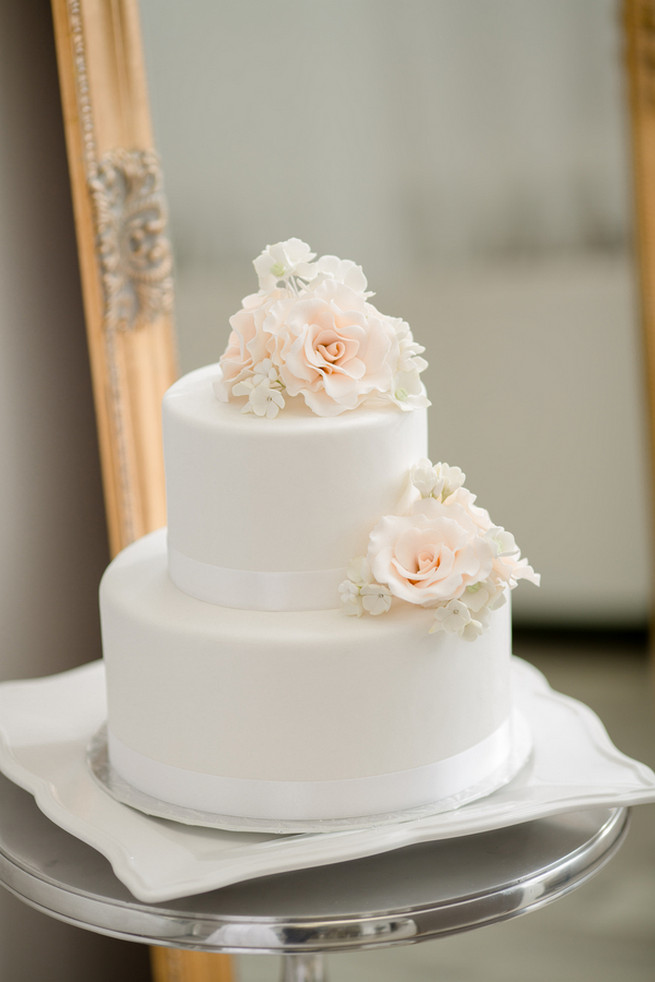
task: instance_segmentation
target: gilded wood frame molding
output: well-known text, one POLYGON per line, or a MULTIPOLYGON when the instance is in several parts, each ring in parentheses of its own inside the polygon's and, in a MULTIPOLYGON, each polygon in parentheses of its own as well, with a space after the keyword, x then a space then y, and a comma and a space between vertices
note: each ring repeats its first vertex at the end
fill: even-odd
POLYGON ((52 0, 55 36, 96 414, 110 545, 112 555, 134 539, 165 524, 165 500, 160 418, 160 399, 177 374, 173 323, 173 292, 171 251, 167 233, 167 213, 160 166, 153 144, 137 2, 133 0, 52 0))
POLYGON ((635 230, 635 244, 642 340, 649 445, 651 489, 651 657, 655 657, 655 517, 655 392, 655 0, 623 0, 622 9, 626 76, 632 149, 632 183, 635 230))

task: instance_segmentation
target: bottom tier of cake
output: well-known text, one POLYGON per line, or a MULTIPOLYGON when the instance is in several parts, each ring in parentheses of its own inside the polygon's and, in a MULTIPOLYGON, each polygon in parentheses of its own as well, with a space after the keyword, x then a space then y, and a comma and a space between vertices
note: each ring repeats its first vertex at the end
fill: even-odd
POLYGON ((102 581, 100 601, 108 702, 108 743, 111 766, 129 785, 149 796, 181 808, 268 822, 356 819, 466 799, 489 792, 508 779, 513 740, 510 659, 510 603, 495 611, 489 630, 473 643, 442 633, 428 634, 431 612, 399 606, 382 617, 350 618, 338 609, 313 612, 258 612, 216 607, 185 595, 170 582, 167 571, 165 529, 129 545, 110 565, 102 581))

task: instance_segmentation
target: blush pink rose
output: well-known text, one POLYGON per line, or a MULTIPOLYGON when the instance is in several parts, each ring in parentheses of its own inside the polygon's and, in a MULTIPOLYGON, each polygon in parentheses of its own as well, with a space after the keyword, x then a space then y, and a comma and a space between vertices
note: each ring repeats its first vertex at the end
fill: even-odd
POLYGON ((270 307, 282 291, 274 291, 273 295, 260 293, 247 296, 242 302, 242 309, 232 316, 229 322, 232 328, 226 349, 220 359, 222 378, 215 383, 216 393, 223 402, 228 400, 233 386, 251 373, 254 366, 269 356, 272 345, 272 338, 262 328, 270 307))
POLYGON ((328 280, 317 286, 311 297, 300 297, 290 304, 280 304, 266 320, 266 328, 275 338, 274 361, 278 366, 281 380, 290 396, 301 395, 311 410, 321 416, 333 416, 355 408, 373 391, 388 392, 391 385, 390 355, 395 339, 389 320, 357 293, 344 284, 328 280))
POLYGON ((402 600, 418 605, 429 607, 460 598, 468 586, 486 579, 491 574, 495 552, 491 543, 482 537, 474 521, 465 509, 453 504, 447 506, 433 499, 421 502, 411 514, 403 516, 387 516, 380 520, 371 533, 369 540, 368 558, 374 580, 387 585, 393 595, 402 600))

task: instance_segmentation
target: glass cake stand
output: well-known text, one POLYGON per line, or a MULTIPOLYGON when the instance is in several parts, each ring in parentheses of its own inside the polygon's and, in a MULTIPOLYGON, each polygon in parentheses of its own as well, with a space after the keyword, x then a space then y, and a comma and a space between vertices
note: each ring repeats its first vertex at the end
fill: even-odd
POLYGON ((0 774, 0 881, 17 897, 46 914, 97 933, 148 944, 216 952, 282 954, 284 982, 319 982, 324 979, 324 953, 423 941, 494 923, 539 908, 576 888, 608 862, 618 848, 628 828, 627 808, 600 808, 572 812, 491 832, 411 846, 369 858, 260 878, 180 900, 149 904, 137 901, 114 875, 107 860, 97 851, 58 827, 40 812, 33 797, 0 774))

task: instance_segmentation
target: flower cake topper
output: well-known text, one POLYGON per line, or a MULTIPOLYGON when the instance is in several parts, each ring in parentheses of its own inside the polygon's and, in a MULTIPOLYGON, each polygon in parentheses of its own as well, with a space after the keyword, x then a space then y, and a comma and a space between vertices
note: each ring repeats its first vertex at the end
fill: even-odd
POLYGON ((411 470, 409 504, 400 514, 385 516, 374 527, 369 535, 367 556, 354 559, 348 568, 348 577, 338 588, 346 613, 359 616, 363 613, 378 615, 386 613, 394 602, 406 603, 434 610, 434 619, 430 630, 454 633, 467 640, 475 640, 487 626, 490 612, 504 604, 508 592, 523 578, 539 586, 540 578, 522 557, 512 534, 493 524, 487 511, 475 505, 476 497, 464 487, 465 476, 459 468, 440 463, 433 466, 429 460, 422 460, 411 470))
POLYGON ((391 403, 406 411, 429 405, 419 376, 428 363, 420 356, 425 349, 415 342, 407 322, 382 314, 371 303, 366 278, 360 266, 330 255, 317 258, 306 243, 296 238, 267 247, 253 263, 261 289, 243 300, 241 309, 229 320, 232 330, 221 360, 222 376, 214 385, 220 401, 245 398, 242 411, 271 419, 284 409, 288 398, 301 397, 310 410, 320 416, 335 416, 364 404, 391 403))

